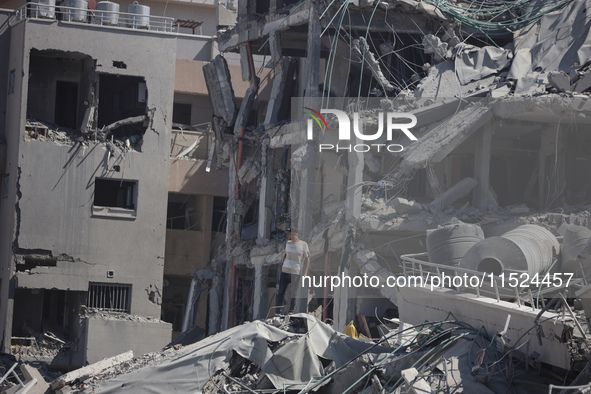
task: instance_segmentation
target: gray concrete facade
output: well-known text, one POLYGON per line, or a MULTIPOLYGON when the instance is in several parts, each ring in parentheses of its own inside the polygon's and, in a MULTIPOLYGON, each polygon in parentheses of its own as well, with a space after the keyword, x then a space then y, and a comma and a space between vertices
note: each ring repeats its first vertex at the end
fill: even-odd
MULTIPOLYGON (((131 285, 130 314, 159 318, 164 264, 166 206, 168 194, 169 159, 174 79, 176 40, 174 36, 139 30, 103 29, 95 26, 52 21, 26 20, 12 26, 8 70, 15 70, 15 91, 7 96, 6 124, 8 191, 0 206, 0 258, 2 273, 0 285, 0 321, 4 322, 4 351, 10 344, 14 288, 87 291, 90 282, 131 285), (83 58, 79 79, 76 122, 81 125, 86 110, 92 103, 88 100, 90 76, 114 75, 143 78, 147 89, 146 112, 150 118, 139 150, 108 150, 107 144, 96 141, 55 141, 30 138, 25 134, 27 104, 34 102, 35 86, 28 86, 33 77, 30 62, 32 51, 53 58, 83 58), (105 209, 94 207, 96 178, 134 183, 133 209, 105 209), (15 273, 17 258, 40 255, 57 260, 56 266, 40 266, 15 273), (126 68, 117 67, 115 62, 123 62, 126 68)), ((39 92, 50 96, 59 78, 59 70, 43 79, 48 85, 39 92)))

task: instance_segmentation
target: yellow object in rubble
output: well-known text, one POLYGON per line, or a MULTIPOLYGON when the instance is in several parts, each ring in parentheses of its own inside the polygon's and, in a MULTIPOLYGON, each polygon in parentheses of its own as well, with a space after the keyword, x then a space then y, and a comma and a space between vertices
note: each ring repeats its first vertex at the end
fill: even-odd
POLYGON ((344 330, 343 333, 355 339, 358 339, 358 335, 353 321, 351 321, 344 330))

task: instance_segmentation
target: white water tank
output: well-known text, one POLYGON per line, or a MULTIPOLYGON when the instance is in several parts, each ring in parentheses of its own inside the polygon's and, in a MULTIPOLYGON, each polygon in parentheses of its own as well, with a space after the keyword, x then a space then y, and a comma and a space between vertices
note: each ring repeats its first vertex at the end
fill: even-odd
POLYGON ((136 28, 148 28, 150 19, 150 6, 141 5, 136 1, 132 2, 134 3, 128 6, 128 13, 132 15, 128 15, 128 23, 129 27, 136 28))
POLYGON ((62 6, 63 20, 68 21, 86 22, 88 14, 88 0, 64 0, 61 5, 62 6))
POLYGON ((55 0, 34 0, 34 2, 29 5, 30 12, 30 16, 34 18, 48 18, 52 19, 55 18, 55 0))
POLYGON ((94 15, 92 19, 94 24, 107 25, 118 25, 119 17, 119 12, 120 8, 119 4, 113 2, 107 1, 101 1, 96 4, 96 10, 94 11, 94 15))

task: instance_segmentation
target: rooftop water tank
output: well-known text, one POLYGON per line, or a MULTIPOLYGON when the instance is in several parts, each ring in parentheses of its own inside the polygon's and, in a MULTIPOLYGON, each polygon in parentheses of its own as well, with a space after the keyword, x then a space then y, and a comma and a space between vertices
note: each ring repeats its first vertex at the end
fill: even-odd
POLYGON ((584 274, 590 272, 589 267, 589 261, 584 251, 589 250, 589 242, 591 238, 591 230, 585 227, 570 225, 565 231, 563 239, 561 261, 561 268, 562 272, 567 272, 571 273, 584 274))
POLYGON ((61 5, 62 6, 63 20, 68 21, 86 22, 88 14, 88 0, 64 0, 61 5))
POLYGON ((134 3, 128 6, 128 13, 133 15, 128 15, 128 23, 129 27, 136 28, 148 28, 150 19, 150 6, 141 5, 136 1, 132 2, 134 3))
POLYGON ((555 236, 543 227, 534 225, 522 225, 500 236, 491 237, 477 243, 465 254, 460 263, 461 267, 477 271, 491 273, 498 275, 505 272, 527 273, 531 279, 536 274, 545 273, 558 258, 560 246, 555 236))
POLYGON ((427 249, 430 263, 433 263, 454 266, 459 266, 461 259, 470 248, 480 241, 484 239, 484 234, 480 226, 473 224, 468 224, 457 221, 455 223, 447 224, 437 229, 427 231, 427 249))
POLYGON ((120 8, 119 4, 113 2, 107 1, 101 1, 97 3, 93 18, 93 23, 103 25, 118 25, 119 17, 119 12, 120 8))
POLYGON ((52 19, 55 18, 55 0, 36 0, 29 5, 30 17, 37 18, 48 18, 52 19))

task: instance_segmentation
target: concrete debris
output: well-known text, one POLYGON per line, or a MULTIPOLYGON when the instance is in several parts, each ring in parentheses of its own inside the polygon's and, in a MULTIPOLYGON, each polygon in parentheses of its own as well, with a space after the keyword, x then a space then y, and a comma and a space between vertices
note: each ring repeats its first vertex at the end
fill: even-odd
MULTIPOLYGON (((29 365, 25 364, 21 364, 20 368, 23 375, 25 379, 25 387, 31 387, 27 392, 29 394, 44 394, 50 386, 43 377, 37 369, 29 365)), ((21 391, 24 394, 25 390, 21 391)))
MULTIPOLYGON (((112 367, 110 372, 96 374, 81 381, 88 391, 96 393, 113 393, 122 389, 160 393, 172 391, 218 393, 222 387, 229 391, 259 392, 267 389, 299 390, 305 393, 321 389, 327 393, 357 392, 374 393, 381 391, 428 393, 443 389, 450 392, 471 392, 494 393, 514 386, 520 392, 517 382, 512 386, 506 375, 507 370, 520 375, 523 382, 539 382, 537 355, 525 363, 512 360, 511 352, 501 346, 502 337, 497 336, 489 337, 484 328, 477 329, 453 318, 438 322, 407 324, 396 318, 382 318, 390 328, 385 328, 374 340, 356 340, 336 331, 306 313, 287 316, 276 316, 266 320, 244 324, 191 344, 177 348, 171 347, 159 354, 151 353, 112 367)), ((559 382, 548 374, 544 382, 559 382)))
MULTIPOLYGON (((445 2, 402 0, 330 4, 320 12, 317 3, 302 2, 279 10, 277 4, 240 7, 236 28, 219 38, 221 50, 241 50, 243 71, 249 70, 246 45, 271 54, 275 78, 267 113, 259 113, 255 122, 247 117, 258 101, 253 89, 247 92, 232 131, 256 130, 247 137, 254 147, 235 178, 245 192, 228 202, 228 213, 235 228, 226 233, 229 244, 223 252, 228 275, 236 268, 253 270, 240 276, 242 281, 254 272, 254 293, 241 309, 256 311, 254 319, 266 313, 260 299, 273 296, 270 268, 280 270, 287 227, 298 227, 309 245, 312 275, 361 274, 378 279, 374 289, 314 289, 307 306, 310 312, 331 319, 340 331, 357 315, 360 342, 392 335, 379 345, 405 348, 382 367, 375 364, 376 354, 339 365, 333 358, 319 367, 314 342, 326 332, 320 322, 307 338, 290 338, 272 329, 287 330, 294 322, 281 316, 268 320, 265 333, 258 335, 260 355, 238 348, 230 354, 224 335, 236 335, 237 330, 219 334, 207 379, 190 388, 208 393, 221 389, 241 391, 278 388, 284 383, 308 393, 324 383, 323 392, 493 392, 520 391, 516 368, 527 382, 537 382, 550 365, 564 372, 558 382, 549 376, 546 385, 570 380, 569 370, 580 372, 589 360, 584 312, 558 293, 586 297, 584 269, 591 265, 590 195, 586 188, 572 186, 587 178, 580 164, 587 160, 586 138, 574 129, 587 127, 591 112, 588 100, 591 78, 588 25, 583 20, 591 1, 565 2, 562 9, 520 4, 506 10, 479 1, 468 9, 445 2), (496 282, 503 275, 549 276, 573 272, 576 284, 553 286, 526 283, 512 288, 496 282), (375 116, 388 111, 415 115, 414 138, 383 133, 385 124, 375 116), (398 319, 379 324, 384 333, 376 335, 364 309, 375 311, 386 306, 398 310, 398 319), (364 122, 362 137, 358 128, 348 129, 332 114, 324 119, 322 110, 339 109, 349 116, 355 111, 364 122), (492 279, 482 286, 436 283, 442 273, 459 277, 463 274, 492 279), (286 103, 288 81, 304 98, 289 117, 279 109, 286 103), (259 196, 258 223, 244 223, 254 199, 259 196), (395 154, 370 148, 388 142, 404 147, 395 154), (390 280, 425 280, 422 286, 387 285, 390 280), (296 56, 300 57, 297 83, 287 70, 296 56), (267 166, 273 153, 275 177, 265 177, 267 166), (277 370, 289 372, 290 379, 267 366, 271 358, 277 370), (265 190, 258 190, 258 176, 265 179, 265 190), (366 304, 365 291, 377 302, 366 304), (420 38, 406 43, 407 35, 420 38), (279 346, 269 349, 274 337, 279 346)), ((224 319, 232 316, 234 293, 227 292, 224 319)), ((240 334, 246 335, 255 323, 247 323, 240 334)), ((209 89, 212 100, 218 100, 219 92, 209 89)), ((237 146, 234 140, 227 151, 229 157, 237 146)), ((240 285, 241 292, 249 292, 249 286, 240 285)))
POLYGON ((258 321, 235 327, 191 345, 185 346, 174 352, 177 356, 174 361, 163 359, 161 364, 157 359, 151 366, 126 375, 120 375, 101 383, 93 392, 100 393, 116 392, 123 385, 129 390, 143 391, 148 386, 153 392, 192 391, 200 390, 205 393, 218 393, 220 388, 258 390, 266 388, 313 389, 330 383, 330 378, 350 365, 351 358, 358 359, 363 353, 367 356, 362 362, 362 367, 355 372, 358 380, 372 364, 382 360, 387 351, 385 347, 359 342, 334 331, 329 326, 306 314, 296 314, 282 319, 272 318, 266 322, 258 321), (321 363, 319 357, 326 360, 328 364, 321 363), (325 382, 317 381, 324 376, 325 382))
POLYGON ((561 270, 564 272, 578 273, 580 275, 586 271, 591 264, 591 260, 589 258, 591 254, 591 245, 589 241, 591 240, 591 231, 589 228, 575 225, 567 225, 567 228, 563 235, 563 242, 561 264, 561 270))
POLYGON ((478 181, 472 178, 465 178, 450 188, 446 191, 440 196, 431 203, 429 205, 429 209, 433 212, 439 212, 446 208, 453 203, 469 194, 474 188, 478 183, 478 181))
POLYGON ((499 74, 511 64, 512 54, 511 50, 489 46, 481 48, 466 44, 459 44, 453 48, 454 65, 456 74, 460 83, 466 85, 475 81, 482 80, 487 77, 494 74, 499 74))
MULTIPOLYGON (((53 378, 51 388, 59 392, 524 392, 535 385, 571 384, 576 374, 590 372, 591 270, 591 182, 586 163, 591 161, 587 131, 591 124, 591 25, 586 20, 591 0, 565 1, 548 8, 551 2, 503 2, 503 7, 480 0, 461 6, 457 1, 238 1, 236 15, 224 8, 222 25, 235 23, 233 28, 219 34, 214 52, 221 53, 202 67, 211 105, 211 133, 178 149, 170 157, 178 159, 197 151, 209 158, 208 173, 215 156, 216 165, 229 167, 229 186, 215 193, 198 183, 187 188, 192 200, 189 208, 184 202, 180 220, 198 217, 201 245, 217 235, 217 251, 185 256, 180 263, 192 285, 173 283, 165 290, 158 281, 133 283, 133 307, 140 296, 146 299, 146 314, 161 311, 167 290, 180 293, 165 302, 174 309, 177 334, 183 332, 162 350, 134 357, 132 350, 53 378), (296 231, 309 247, 311 280, 369 276, 372 286, 289 286, 297 307, 310 313, 271 316, 284 305, 274 306, 277 284, 285 285, 284 268, 296 269, 288 236, 296 231), (224 51, 239 51, 243 81, 251 81, 237 97, 224 51), (265 94, 257 76, 264 68, 274 80, 265 94), (289 110, 290 97, 304 96, 289 110), (413 122, 399 125, 393 119, 405 117, 413 122)), ((29 174, 19 174, 25 156, 16 156, 2 164, 2 191, 17 189, 5 203, 16 208, 9 224, 21 238, 6 244, 9 249, 32 248, 30 252, 12 253, 8 287, 2 287, 17 309, 27 298, 17 298, 24 292, 32 298, 42 297, 40 309, 67 293, 64 316, 52 310, 52 321, 81 320, 78 324, 112 339, 109 347, 122 351, 137 338, 162 345, 169 342, 171 325, 156 318, 81 306, 89 292, 95 266, 81 261, 53 259, 34 249, 31 236, 20 232, 24 217, 33 223, 40 213, 25 204, 35 194, 23 192, 29 174), (134 334, 123 350, 114 334, 121 325, 134 334), (50 275, 61 278, 58 290, 46 286, 50 275)), ((64 169, 100 143, 105 151, 105 171, 119 171, 128 151, 141 150, 145 132, 155 117, 150 113, 116 120, 99 128, 96 91, 80 83, 80 91, 90 98, 76 118, 82 118, 82 132, 29 118, 20 140, 28 147, 66 145, 82 149, 64 164, 64 169)), ((45 320, 34 330, 16 323, 14 329, 24 331, 6 346, 24 362, 36 357, 56 360, 66 349, 88 350, 76 333, 48 329, 45 320)), ((140 192, 143 210, 144 179, 140 188, 122 174, 105 211, 130 210, 140 192), (134 200, 123 208, 120 199, 134 200)), ((154 255, 153 266, 170 268, 169 244, 192 244, 196 237, 169 217, 166 257, 154 255)), ((42 391, 45 373, 20 365, 25 384, 42 391)), ((0 390, 21 391, 14 376, 0 390)), ((170 190, 169 210, 184 189, 170 190)), ((196 175, 202 159, 180 163, 192 165, 196 175)), ((106 177, 98 162, 92 176, 106 177)), ((186 91, 173 96, 186 106, 186 91)), ((69 211, 57 205, 47 204, 47 210, 69 211)), ((162 131, 168 133, 172 122, 161 122, 162 131)), ((171 115, 171 107, 150 110, 171 115)), ((116 276, 114 270, 107 270, 108 282, 116 276)), ((54 185, 39 184, 44 192, 54 185)))
POLYGON ((241 185, 246 185, 252 181, 260 175, 260 162, 253 160, 249 160, 244 162, 238 172, 238 178, 241 185))
POLYGON ((144 123, 148 121, 148 116, 144 115, 139 115, 141 116, 136 116, 120 120, 117 121, 105 126, 100 130, 104 133, 108 133, 116 129, 121 127, 140 123, 144 123))
POLYGON ((213 111, 215 117, 219 118, 221 126, 226 127, 232 127, 236 118, 236 108, 234 95, 234 91, 232 87, 230 74, 226 60, 219 54, 212 62, 205 65, 203 69, 213 111))
POLYGON ((140 152, 143 140, 143 135, 148 127, 149 119, 149 115, 142 115, 121 120, 105 126, 98 130, 91 130, 88 133, 82 134, 75 129, 65 127, 33 119, 28 119, 25 128, 26 140, 50 141, 59 145, 74 145, 79 144, 84 147, 89 147, 96 143, 105 144, 108 150, 114 153, 120 151, 122 155, 131 148, 140 152))
POLYGON ((574 84, 572 87, 572 90, 577 93, 581 93, 588 90, 591 86, 591 72, 587 71, 581 76, 579 78, 574 84))
POLYGON ((363 37, 361 37, 352 41, 351 46, 351 50, 352 58, 358 62, 360 62, 363 68, 365 67, 378 82, 382 88, 388 91, 393 91, 395 88, 384 75, 380 64, 373 53, 371 52, 367 43, 363 37))
POLYGON ((566 72, 562 71, 552 72, 548 73, 548 80, 550 84, 561 92, 566 92, 571 90, 571 78, 566 72))
POLYGON ((418 371, 414 368, 410 368, 405 370, 401 371, 402 376, 405 382, 408 387, 408 392, 415 394, 427 394, 432 393, 430 385, 420 376, 418 371))
POLYGON ((392 199, 391 203, 396 212, 402 214, 411 214, 420 212, 424 207, 420 204, 413 201, 409 201, 400 197, 392 199))
POLYGON ((432 54, 434 61, 438 63, 442 61, 446 58, 448 49, 448 43, 442 41, 436 36, 432 34, 427 34, 423 36, 422 45, 426 54, 432 54))
POLYGON ((75 382, 83 382, 93 375, 97 375, 108 369, 133 359, 133 351, 129 351, 113 357, 112 357, 73 371, 61 376, 50 384, 53 390, 60 389, 75 382))

